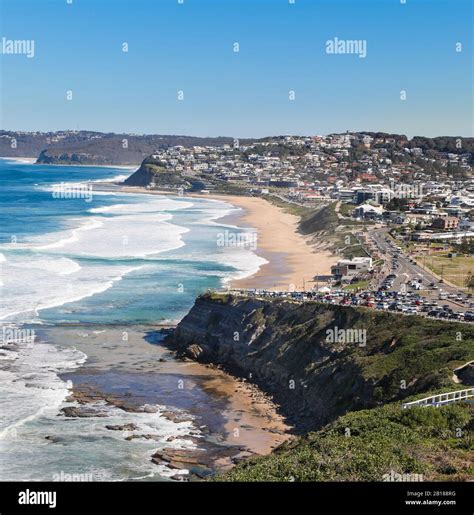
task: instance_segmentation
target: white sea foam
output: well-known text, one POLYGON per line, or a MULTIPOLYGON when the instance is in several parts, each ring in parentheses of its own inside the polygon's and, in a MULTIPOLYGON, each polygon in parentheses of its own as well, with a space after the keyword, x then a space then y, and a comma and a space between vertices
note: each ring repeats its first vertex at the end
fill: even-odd
POLYGON ((52 259, 48 257, 49 258, 32 260, 25 262, 18 262, 14 264, 14 267, 41 270, 55 273, 59 275, 71 275, 81 270, 81 266, 76 262, 67 258, 52 259))
POLYGON ((128 214, 153 213, 164 211, 172 211, 189 208, 193 206, 192 202, 178 201, 167 198, 159 199, 154 202, 144 202, 125 204, 117 204, 95 208, 91 208, 88 212, 96 214, 103 214, 110 213, 115 215, 128 214))
POLYGON ((60 234, 57 242, 38 246, 35 250, 48 250, 54 253, 58 248, 61 253, 79 256, 93 256, 103 258, 132 258, 156 254, 181 247, 183 243, 181 237, 188 229, 168 223, 172 218, 170 214, 156 214, 128 215, 109 217, 104 217, 78 229, 73 230, 71 234, 66 233, 60 234))
MULTIPOLYGON (((69 219, 69 228, 35 237, 12 246, 1 247, 0 261, 5 282, 0 299, 0 319, 23 321, 34 316, 46 308, 72 304, 66 308, 71 312, 77 309, 73 302, 92 296, 111 288, 127 274, 138 271, 144 267, 124 261, 144 258, 149 260, 150 276, 157 265, 152 262, 168 250, 180 249, 171 259, 206 262, 210 261, 235 267, 236 271, 191 270, 191 274, 220 275, 223 280, 251 275, 266 261, 243 247, 214 247, 200 237, 213 238, 220 217, 235 211, 228 203, 206 199, 193 201, 148 195, 127 195, 135 203, 124 203, 122 194, 94 190, 93 195, 113 195, 123 203, 93 208, 88 203, 84 209, 90 209, 87 218, 69 219), (188 229, 179 225, 178 219, 187 220, 182 224, 192 226, 196 216, 199 220, 189 235, 190 247, 183 250, 183 238, 188 229)), ((198 436, 192 422, 175 423, 161 416, 160 409, 153 413, 130 413, 99 403, 94 407, 108 416, 76 419, 57 416, 60 409, 67 405, 68 387, 57 375, 82 364, 87 357, 73 349, 65 349, 39 342, 17 348, 13 344, 0 350, 0 456, 0 479, 52 479, 48 474, 67 465, 85 472, 90 467, 95 479, 119 480, 124 477, 149 477, 155 472, 163 476, 172 474, 169 469, 150 463, 151 449, 171 446, 194 447, 194 443, 188 439, 189 435, 198 436), (135 423, 139 428, 133 432, 108 431, 105 424, 122 424, 135 423), (125 441, 125 435, 153 434, 157 440, 136 439, 125 441), (45 443, 44 435, 67 440, 67 446, 45 443), (167 443, 168 436, 179 437, 167 443)), ((111 296, 106 305, 115 306, 111 296)), ((55 191, 53 185, 45 189, 55 191)))
POLYGON ((109 183, 122 182, 126 180, 130 175, 131 174, 122 174, 109 178, 99 179, 91 181, 89 182, 96 183, 109 183))
POLYGON ((133 259, 156 255, 183 246, 182 236, 189 230, 171 223, 172 215, 163 211, 173 211, 190 207, 191 203, 164 198, 130 204, 118 204, 95 209, 96 216, 86 219, 70 219, 71 229, 32 237, 26 242, 3 246, 5 253, 11 251, 6 262, 3 253, 2 262, 3 294, 0 300, 0 320, 6 319, 20 321, 22 315, 30 317, 38 311, 78 301, 105 291, 110 288, 125 275, 139 269, 135 266, 122 266, 113 262, 122 259, 133 259), (101 263, 87 261, 83 264, 78 262, 82 258, 106 260, 101 263), (100 216, 107 213, 111 216, 100 216))
POLYGON ((234 280, 242 279, 253 275, 258 272, 261 267, 268 262, 265 258, 257 255, 252 251, 244 249, 232 248, 234 249, 227 249, 222 253, 214 256, 215 261, 234 267, 237 271, 231 274, 223 279, 224 284, 234 280))
POLYGON ((2 393, 0 400, 0 439, 16 436, 16 432, 21 425, 49 412, 56 413, 58 408, 68 394, 67 384, 59 378, 57 374, 75 369, 86 361, 85 354, 74 349, 68 348, 59 348, 55 346, 43 343, 25 341, 18 344, 0 344, 0 382, 2 393))
POLYGON ((0 320, 20 321, 26 318, 31 319, 32 315, 38 316, 38 311, 78 301, 105 291, 113 286, 115 282, 120 281, 125 275, 142 268, 135 266, 105 266, 93 265, 82 268, 73 261, 62 257, 42 256, 35 260, 30 257, 14 255, 3 267, 3 279, 2 296, 0 300, 0 320))
MULTIPOLYGON (((231 246, 218 246, 216 237, 216 247, 215 252, 208 253, 203 259, 236 268, 234 272, 217 273, 223 276, 222 283, 225 285, 231 281, 245 278, 253 275, 258 272, 261 267, 268 262, 266 259, 256 254, 253 248, 249 248, 245 243, 245 239, 231 246)), ((241 208, 237 208, 226 202, 214 200, 211 204, 205 205, 200 216, 194 225, 210 225, 215 227, 235 230, 236 234, 240 232, 254 232, 255 229, 223 223, 218 220, 232 213, 241 211, 241 208)))
MULTIPOLYGON (((63 248, 67 245, 78 242, 80 238, 80 233, 81 233, 95 229, 97 229, 103 226, 103 222, 96 219, 91 219, 93 220, 88 220, 77 228, 71 230, 69 234, 64 237, 60 237, 58 241, 41 246, 37 246, 35 250, 45 250, 50 249, 63 248)), ((43 239, 47 239, 48 235, 44 236, 38 237, 38 240, 43 239)))
MULTIPOLYGON (((99 189, 94 189, 94 181, 90 181, 74 182, 67 181, 62 183, 55 183, 46 185, 40 184, 35 184, 35 188, 40 191, 49 192, 54 193, 63 190, 70 192, 88 192, 88 197, 101 196, 111 196, 113 197, 123 195, 125 193, 110 191, 103 191, 99 189)), ((61 196, 56 200, 62 201, 61 196)), ((97 182, 103 182, 102 180, 97 182)))

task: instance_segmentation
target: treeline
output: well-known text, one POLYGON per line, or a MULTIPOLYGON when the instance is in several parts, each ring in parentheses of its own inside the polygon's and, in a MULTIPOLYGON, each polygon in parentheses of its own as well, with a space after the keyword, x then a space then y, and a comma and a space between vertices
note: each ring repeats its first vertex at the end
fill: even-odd
POLYGON ((458 137, 447 137, 449 136, 441 137, 429 138, 418 136, 414 136, 409 142, 409 147, 412 148, 418 147, 424 151, 433 150, 440 152, 447 152, 455 154, 461 154, 474 152, 474 138, 458 137))
MULTIPOLYGON (((58 163, 69 162, 73 164, 78 162, 92 164, 132 165, 141 163, 145 157, 160 149, 178 145, 186 147, 197 146, 220 146, 233 143, 233 138, 227 137, 197 137, 178 135, 145 135, 104 133, 89 131, 64 131, 44 133, 32 133, 9 131, 0 131, 0 157, 29 157, 40 158, 39 162, 50 163, 58 163)), ((241 140, 242 144, 252 140, 241 140)))

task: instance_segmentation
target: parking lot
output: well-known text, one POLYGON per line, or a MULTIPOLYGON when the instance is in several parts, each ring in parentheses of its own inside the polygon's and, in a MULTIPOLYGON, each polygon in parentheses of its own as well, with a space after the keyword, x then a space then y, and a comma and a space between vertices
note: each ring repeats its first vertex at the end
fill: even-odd
POLYGON ((261 290, 228 290, 228 292, 236 295, 263 298, 280 298, 298 302, 315 301, 332 305, 355 306, 360 306, 388 312, 395 312, 404 315, 420 315, 447 321, 468 322, 474 322, 474 310, 460 311, 455 311, 447 305, 425 298, 416 291, 399 292, 395 291, 366 291, 358 293, 353 293, 342 290, 332 290, 328 293, 308 291, 293 292, 261 290))

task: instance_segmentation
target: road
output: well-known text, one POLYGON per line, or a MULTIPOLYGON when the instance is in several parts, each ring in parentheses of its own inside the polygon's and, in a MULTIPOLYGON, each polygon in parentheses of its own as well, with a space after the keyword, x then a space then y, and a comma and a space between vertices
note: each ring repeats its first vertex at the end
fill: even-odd
POLYGON ((429 299, 437 302, 441 305, 445 304, 457 312, 463 312, 469 309, 467 302, 461 303, 449 299, 443 300, 438 299, 440 290, 448 294, 457 294, 461 293, 465 299, 467 295, 459 289, 442 282, 433 274, 411 261, 411 258, 397 248, 386 228, 382 228, 373 231, 371 234, 372 241, 376 246, 383 257, 385 262, 383 268, 383 272, 379 286, 387 275, 391 273, 397 275, 391 290, 400 291, 403 284, 410 280, 422 281, 421 286, 420 294, 429 299), (396 269, 392 268, 392 265, 395 260, 398 265, 396 269), (434 283, 439 289, 433 289, 429 287, 434 283), (399 252, 398 256, 395 255, 399 252))

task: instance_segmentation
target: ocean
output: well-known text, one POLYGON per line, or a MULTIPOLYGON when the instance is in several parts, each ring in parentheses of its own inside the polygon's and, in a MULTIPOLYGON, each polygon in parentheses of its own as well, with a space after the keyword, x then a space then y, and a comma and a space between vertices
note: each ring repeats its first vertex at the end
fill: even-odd
POLYGON ((218 419, 219 403, 200 388, 196 380, 187 394, 169 394, 179 373, 170 369, 160 373, 148 368, 148 363, 168 354, 157 345, 159 339, 148 327, 176 323, 188 312, 197 295, 209 289, 225 286, 230 280, 251 275, 265 262, 245 242, 247 238, 234 238, 241 244, 221 245, 223 233, 247 234, 252 230, 219 222, 224 216, 238 212, 229 203, 208 199, 124 193, 111 184, 133 172, 115 168, 33 165, 5 159, 0 161, 0 480, 136 480, 141 479, 164 480, 171 475, 170 469, 150 463, 150 454, 168 441, 179 448, 194 448, 202 435, 196 418, 218 419), (78 384, 100 389, 101 395, 87 405, 88 412, 79 417, 64 416, 64 408, 84 408, 69 395, 78 384), (136 408, 126 410, 103 399, 107 395, 130 395, 136 408), (184 415, 179 419, 162 416, 169 406, 184 415), (109 430, 105 426, 128 425, 128 430, 109 430))

